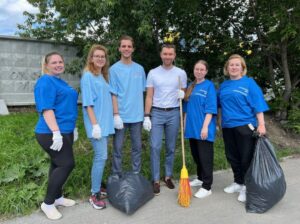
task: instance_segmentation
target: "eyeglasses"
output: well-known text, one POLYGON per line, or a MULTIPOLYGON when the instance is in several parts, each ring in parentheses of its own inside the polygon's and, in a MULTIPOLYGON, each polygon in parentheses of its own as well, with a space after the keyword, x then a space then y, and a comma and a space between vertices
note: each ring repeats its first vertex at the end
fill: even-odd
POLYGON ((106 56, 95 55, 92 57, 99 59, 106 59, 106 56))

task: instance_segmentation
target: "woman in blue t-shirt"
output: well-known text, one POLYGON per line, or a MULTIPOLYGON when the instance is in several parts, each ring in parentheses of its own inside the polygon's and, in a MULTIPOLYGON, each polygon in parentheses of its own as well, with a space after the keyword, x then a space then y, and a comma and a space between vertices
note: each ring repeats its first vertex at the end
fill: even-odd
POLYGON ((109 78, 108 75, 108 69, 109 65, 108 56, 106 48, 100 45, 93 45, 90 50, 88 55, 86 64, 81 81, 82 105, 84 123, 87 135, 91 142, 93 147, 94 153, 93 163, 91 173, 91 195, 89 199, 92 206, 96 209, 102 209, 106 207, 106 203, 101 196, 101 182, 107 156, 107 146, 108 136, 114 133, 113 112, 111 90, 108 83, 109 78))
POLYGON ((222 128, 226 157, 232 168, 234 176, 234 182, 223 190, 227 193, 239 192, 238 200, 242 202, 246 202, 246 188, 244 184, 244 178, 254 154, 255 140, 253 136, 253 131, 256 130, 259 135, 264 135, 266 131, 263 112, 268 110, 268 106, 265 101, 262 92, 260 88, 253 79, 246 76, 247 72, 247 68, 244 58, 236 54, 230 56, 223 69, 225 75, 229 76, 229 79, 223 82, 220 87, 218 96, 221 110, 221 118, 222 128))
POLYGON ((194 66, 194 74, 195 78, 194 82, 190 84, 186 92, 184 108, 185 112, 185 138, 189 139, 190 146, 193 158, 197 166, 197 178, 190 182, 191 186, 202 186, 196 193, 194 196, 198 198, 204 198, 212 194, 211 187, 213 180, 213 156, 214 154, 213 143, 215 139, 216 127, 217 99, 215 88, 213 83, 205 78, 208 71, 208 66, 207 62, 203 60, 199 60, 194 66))
POLYGON ((77 131, 75 128, 77 117, 77 101, 78 95, 76 91, 60 78, 60 74, 64 73, 64 59, 58 52, 53 52, 48 54, 44 57, 42 65, 43 65, 42 71, 44 74, 38 79, 34 89, 34 94, 37 110, 39 114, 39 118, 35 130, 37 141, 49 156, 51 163, 48 178, 48 183, 46 196, 41 206, 42 211, 44 212, 49 219, 55 220, 62 217, 61 213, 56 208, 56 206, 73 206, 76 202, 70 199, 64 198, 62 194, 62 188, 72 170, 75 166, 73 152, 73 141, 76 141, 77 137, 77 131))

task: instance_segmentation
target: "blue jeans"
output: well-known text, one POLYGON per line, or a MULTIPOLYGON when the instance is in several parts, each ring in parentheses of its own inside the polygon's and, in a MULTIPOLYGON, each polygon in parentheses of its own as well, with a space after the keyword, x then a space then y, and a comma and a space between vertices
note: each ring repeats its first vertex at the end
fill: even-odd
POLYGON ((141 162, 142 142, 141 138, 142 130, 142 122, 138 122, 136 123, 124 123, 124 128, 120 130, 116 129, 115 128, 115 133, 113 139, 113 151, 112 172, 115 174, 120 174, 122 171, 122 151, 124 140, 125 133, 128 128, 130 132, 131 145, 131 149, 132 171, 135 172, 140 172, 141 168, 141 162))
POLYGON ((102 137, 101 139, 97 140, 93 138, 89 138, 92 144, 94 152, 93 163, 91 173, 91 180, 92 186, 91 190, 92 194, 98 193, 100 190, 102 178, 106 160, 107 160, 107 143, 108 137, 102 137))
POLYGON ((151 116, 152 126, 150 133, 151 157, 151 163, 152 181, 159 181, 160 177, 160 155, 162 142, 163 132, 165 133, 165 147, 166 151, 165 166, 165 176, 171 177, 173 173, 174 155, 175 153, 176 143, 180 122, 180 115, 179 108, 169 111, 164 111, 152 108, 151 116))

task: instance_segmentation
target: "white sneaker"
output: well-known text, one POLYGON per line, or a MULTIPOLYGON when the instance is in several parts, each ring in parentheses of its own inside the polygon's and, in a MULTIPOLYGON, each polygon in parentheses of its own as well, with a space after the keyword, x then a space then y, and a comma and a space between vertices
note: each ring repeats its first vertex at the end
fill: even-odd
POLYGON ((62 216, 62 214, 58 211, 54 205, 55 204, 49 205, 48 205, 43 202, 41 205, 41 210, 44 212, 48 219, 52 220, 56 220, 61 218, 62 216))
POLYGON ((207 190, 203 188, 200 188, 195 194, 194 196, 198 198, 204 198, 212 194, 212 191, 211 190, 207 190))
POLYGON ((238 184, 234 182, 235 183, 233 183, 225 188, 224 187, 224 192, 229 193, 231 193, 240 192, 243 186, 243 185, 238 184))
POLYGON ((59 197, 61 198, 55 200, 54 205, 55 206, 59 206, 70 207, 75 205, 76 203, 74 200, 62 197, 59 197))
POLYGON ((244 184, 240 192, 238 197, 238 201, 242 202, 246 202, 246 187, 244 184))
POLYGON ((196 179, 193 180, 189 182, 190 186, 192 187, 201 186, 203 182, 200 180, 196 178, 196 179))

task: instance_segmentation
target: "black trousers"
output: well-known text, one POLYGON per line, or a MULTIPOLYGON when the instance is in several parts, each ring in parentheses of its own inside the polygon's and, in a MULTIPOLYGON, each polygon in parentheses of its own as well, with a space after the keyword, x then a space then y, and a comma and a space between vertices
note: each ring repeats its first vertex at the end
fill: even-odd
POLYGON ((48 182, 47 191, 44 201, 44 203, 49 204, 53 204, 55 200, 62 196, 62 188, 68 177, 71 172, 75 166, 75 164, 72 145, 73 145, 73 133, 71 134, 62 134, 63 138, 63 145, 60 151, 55 151, 49 148, 53 144, 52 138, 52 134, 36 134, 36 138, 38 142, 44 150, 49 156, 51 161, 50 166, 48 178, 48 182))
POLYGON ((213 142, 205 141, 191 138, 189 141, 193 159, 197 166, 197 175, 199 180, 203 181, 202 187, 207 190, 210 190, 213 182, 213 161, 214 155, 213 142))
POLYGON ((253 136, 253 132, 247 125, 243 125, 245 126, 240 126, 232 128, 222 128, 224 142, 225 146, 225 151, 226 157, 232 168, 234 176, 234 182, 240 184, 244 184, 244 178, 253 157, 256 140, 253 136))

